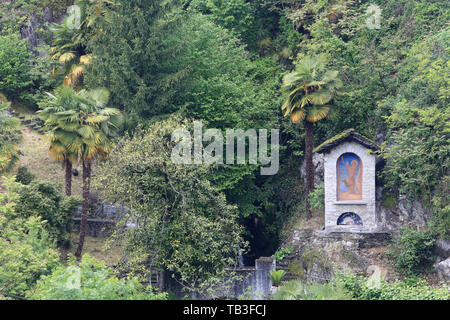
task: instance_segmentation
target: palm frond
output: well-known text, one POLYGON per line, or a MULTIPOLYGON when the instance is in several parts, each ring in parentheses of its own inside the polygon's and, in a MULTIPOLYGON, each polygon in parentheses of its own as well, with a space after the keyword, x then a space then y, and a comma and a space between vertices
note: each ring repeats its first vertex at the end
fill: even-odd
POLYGON ((88 65, 92 63, 92 55, 88 54, 90 55, 84 55, 80 57, 80 63, 83 64, 88 65))
POLYGON ((291 121, 294 123, 298 123, 302 122, 305 118, 306 114, 306 111, 303 109, 298 109, 300 110, 296 110, 291 113, 291 121))
POLYGON ((60 55, 58 60, 62 63, 66 63, 72 60, 76 57, 75 53, 71 52, 67 52, 60 55))
POLYGON ((311 122, 316 122, 321 120, 325 118, 329 112, 330 111, 330 107, 326 105, 322 106, 315 105, 308 108, 306 116, 306 121, 311 122))

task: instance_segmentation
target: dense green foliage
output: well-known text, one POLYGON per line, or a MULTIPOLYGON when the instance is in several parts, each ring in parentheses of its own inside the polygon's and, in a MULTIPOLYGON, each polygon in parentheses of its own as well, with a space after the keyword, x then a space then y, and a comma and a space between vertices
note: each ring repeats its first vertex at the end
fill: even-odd
POLYGON ((18 159, 18 149, 17 144, 20 140, 20 136, 15 130, 18 126, 19 122, 17 119, 8 117, 6 114, 5 110, 9 105, 5 97, 5 101, 2 101, 2 96, 0 93, 0 173, 4 172, 11 168, 15 163, 18 159))
POLYGON ((348 291, 354 299, 363 300, 446 300, 450 299, 450 293, 447 286, 443 285, 438 287, 432 287, 426 283, 426 281, 422 279, 410 278, 412 279, 397 280, 393 282, 381 281, 379 286, 370 285, 364 277, 359 277, 353 274, 340 274, 332 281, 336 284, 340 285, 348 291))
POLYGON ((16 178, 15 181, 24 185, 28 185, 35 179, 35 175, 28 170, 28 167, 21 165, 17 170, 16 178))
POLYGON ((67 197, 62 194, 60 190, 60 186, 54 182, 34 180, 30 185, 22 187, 18 193, 17 203, 15 207, 15 211, 18 217, 22 218, 35 217, 39 217, 47 222, 45 229, 53 239, 57 240, 58 244, 66 243, 70 241, 68 230, 70 230, 72 214, 80 203, 79 199, 72 197, 67 197))
POLYGON ((401 232, 398 238, 393 245, 390 252, 394 260, 394 264, 397 270, 401 273, 408 276, 415 276, 421 273, 425 273, 430 270, 431 266, 435 261, 435 255, 433 251, 436 240, 435 235, 428 231, 417 231, 409 228, 401 229, 401 232))
POLYGON ((44 21, 45 8, 49 8, 51 12, 51 16, 55 18, 60 16, 65 13, 66 13, 67 7, 73 4, 74 0, 15 0, 13 1, 2 1, 0 4, 0 35, 12 33, 18 33, 33 20, 38 20, 42 24, 39 29, 35 30, 38 35, 45 40, 50 41, 50 38, 48 29, 48 21, 44 21))
POLYGON ((49 226, 47 221, 36 215, 24 216, 17 212, 16 208, 19 203, 21 186, 11 181, 7 183, 10 192, 6 194, 0 193, 0 294, 14 299, 24 297, 25 291, 31 288, 40 277, 42 275, 49 274, 59 263, 59 254, 56 249, 56 243, 47 230, 49 226))
POLYGON ((342 285, 330 284, 324 283, 326 284, 316 283, 309 284, 296 280, 292 280, 282 284, 272 297, 271 300, 351 300, 351 295, 344 289, 342 285))
POLYGON ((68 266, 59 266, 50 275, 44 276, 39 280, 34 288, 27 292, 27 297, 34 300, 162 300, 166 299, 166 293, 156 294, 152 293, 151 288, 145 288, 136 278, 128 279, 119 279, 113 275, 113 270, 106 266, 104 262, 100 262, 85 253, 82 258, 81 262, 77 264, 74 259, 70 259, 68 266))
POLYGON ((433 210, 434 225, 442 236, 449 237, 449 203, 448 192, 444 192, 449 178, 450 140, 450 98, 449 91, 450 77, 450 66, 448 58, 448 50, 450 43, 450 29, 447 27, 434 35, 423 40, 414 45, 408 53, 399 73, 402 81, 397 95, 383 102, 385 109, 388 104, 391 110, 386 119, 391 134, 383 153, 387 159, 387 165, 384 171, 388 187, 395 192, 404 193, 421 200, 433 210))
POLYGON ((12 34, 5 36, 0 36, 0 92, 3 92, 9 99, 18 98, 21 96, 21 90, 31 84, 30 77, 31 66, 29 61, 30 57, 30 53, 28 51, 26 41, 20 40, 18 35, 12 34))
POLYGON ((188 123, 176 117, 157 123, 138 133, 132 138, 126 138, 119 143, 116 150, 102 167, 98 170, 96 178, 96 187, 106 199, 132 208, 122 223, 135 223, 137 227, 126 230, 125 234, 119 232, 118 236, 123 238, 127 253, 127 267, 135 270, 142 266, 149 270, 165 271, 170 269, 184 286, 192 290, 201 290, 202 283, 215 277, 224 276, 224 268, 236 266, 239 246, 244 247, 241 236, 242 230, 236 221, 237 215, 236 208, 227 204, 224 195, 217 191, 206 178, 210 168, 206 165, 176 165, 171 160, 171 151, 176 144, 170 140, 175 129, 188 129, 188 123))
MULTIPOLYGON (((324 191, 322 185, 312 191, 304 182, 299 170, 312 147, 350 127, 382 146, 377 165, 377 187, 383 187, 383 202, 394 210, 399 196, 419 201, 432 216, 425 231, 404 230, 392 248, 393 262, 399 272, 409 276, 428 271, 433 261, 432 248, 437 237, 450 238, 450 179, 448 172, 450 153, 449 33, 450 5, 448 1, 406 0, 263 0, 17 0, 0 2, 0 109, 9 106, 8 98, 15 108, 41 106, 51 144, 50 153, 53 159, 66 162, 66 189, 71 176, 71 163, 82 162, 86 169, 84 214, 86 219, 91 159, 114 152, 111 159, 97 173, 97 187, 107 199, 128 205, 131 209, 123 223, 137 223, 137 228, 118 234, 129 251, 128 261, 136 273, 149 266, 159 271, 172 269, 178 280, 191 289, 213 287, 208 280, 222 276, 226 267, 235 265, 239 244, 248 241, 251 246, 244 256, 246 264, 252 264, 255 258, 275 254, 278 260, 289 254, 285 248, 277 251, 288 226, 303 222, 304 213, 322 214, 324 191), (275 176, 260 176, 258 165, 176 166, 170 162, 170 132, 176 128, 193 129, 182 118, 201 120, 205 128, 280 129, 280 170, 275 176), (294 121, 309 117, 303 107, 314 107, 309 119, 325 118, 306 129, 284 118, 281 109, 286 100, 294 121), (58 19, 73 2, 82 7, 81 28, 70 29, 68 19, 58 19), (329 62, 305 82, 299 77, 305 62, 323 59, 329 62), (380 7, 379 26, 370 28, 371 16, 366 11, 370 4, 380 7), (341 95, 326 94, 326 80, 343 85, 341 95), (114 150, 115 137, 128 133, 114 150), (121 130, 122 114, 126 120, 125 130, 121 130), (288 90, 282 90, 282 78, 288 90), (68 87, 55 88, 64 82, 68 87)), ((55 243, 66 241, 70 213, 76 200, 63 197, 53 184, 32 179, 24 169, 20 169, 16 179, 26 185, 2 197, 0 238, 5 249, 0 255, 7 263, 0 275, 7 294, 20 296, 43 274, 48 274, 54 266, 55 243), (11 270, 17 274, 17 281, 11 282, 11 270), (48 268, 40 264, 40 260, 49 261, 48 268)), ((93 274, 85 293, 63 291, 52 297, 51 292, 67 274, 62 266, 41 284, 39 297, 65 298, 139 296, 143 291, 109 276, 108 271, 93 274), (104 290, 96 296, 91 289, 94 284, 118 286, 112 291, 104 290)), ((442 298, 444 293, 410 281, 385 283, 378 289, 366 288, 361 280, 346 283, 354 298, 377 299, 442 298)), ((19 122, 0 110, 0 172, 11 169, 18 158, 19 122)), ((286 297, 319 298, 333 296, 333 288, 327 285, 310 288, 305 284, 292 283, 289 290, 281 291, 286 297)))

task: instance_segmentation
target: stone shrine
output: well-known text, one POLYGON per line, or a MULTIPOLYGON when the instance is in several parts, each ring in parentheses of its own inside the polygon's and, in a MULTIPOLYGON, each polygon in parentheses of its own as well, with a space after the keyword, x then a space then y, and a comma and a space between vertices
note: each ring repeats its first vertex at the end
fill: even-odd
POLYGON ((324 179, 325 201, 325 232, 378 232, 376 210, 375 168, 376 160, 376 155, 372 152, 380 149, 375 143, 357 133, 351 128, 321 144, 313 151, 324 154, 324 179))

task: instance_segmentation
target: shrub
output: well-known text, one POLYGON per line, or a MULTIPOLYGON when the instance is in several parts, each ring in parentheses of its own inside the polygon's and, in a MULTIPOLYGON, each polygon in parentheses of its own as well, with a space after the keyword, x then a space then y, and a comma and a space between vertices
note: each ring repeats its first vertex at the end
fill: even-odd
POLYGON ((394 266, 399 273, 409 276, 414 276, 429 271, 435 257, 433 250, 436 240, 433 234, 429 231, 418 231, 408 228, 402 228, 400 235, 393 245, 389 253, 394 259, 394 266))
POLYGON ((145 287, 134 278, 130 279, 119 279, 113 275, 112 269, 106 266, 104 262, 100 262, 86 254, 82 258, 81 263, 77 265, 73 256, 70 260, 69 266, 58 266, 51 275, 42 277, 37 283, 36 287, 27 293, 28 298, 39 300, 162 300, 167 299, 167 294, 154 294, 150 287, 145 287))
POLYGON ((312 210, 313 209, 320 210, 324 208, 324 198, 325 194, 324 191, 324 187, 323 182, 322 184, 309 194, 309 198, 312 210))
POLYGON ((360 300, 446 300, 450 299, 450 293, 447 286, 430 287, 424 279, 412 278, 390 282, 382 280, 379 287, 369 286, 366 278, 352 274, 341 274, 343 273, 337 275, 333 281, 334 284, 340 285, 351 294, 353 298, 360 300))
POLYGON ((432 199, 432 210, 433 218, 431 224, 432 229, 441 237, 445 238, 450 239, 450 175, 442 178, 438 186, 437 187, 432 199))
POLYGON ((287 282, 282 285, 276 293, 272 296, 272 300, 351 300, 351 295, 345 290, 341 284, 321 283, 316 283, 308 284, 297 280, 293 280, 287 282))
POLYGON ((20 166, 16 175, 16 181, 24 185, 28 185, 32 182, 31 181, 35 179, 35 175, 28 171, 28 168, 25 166, 20 166))
POLYGON ((28 52, 26 40, 20 40, 18 35, 12 34, 13 35, 0 36, 0 91, 11 97, 19 97, 21 90, 31 84, 30 75, 31 66, 29 62, 30 57, 30 53, 28 52))
POLYGON ((5 197, 0 198, 3 210, 0 211, 0 294, 12 298, 23 297, 26 290, 32 287, 41 275, 49 274, 59 263, 59 255, 57 251, 54 242, 51 237, 45 229, 45 222, 37 217, 30 217, 26 219, 21 219, 9 220, 7 215, 13 213, 13 208, 10 206, 3 206, 5 197))
POLYGON ((42 219, 47 221, 46 228, 50 235, 56 239, 59 245, 65 243, 71 238, 67 231, 69 230, 72 222, 72 214, 81 201, 80 199, 73 197, 67 197, 62 194, 58 185, 54 183, 46 181, 34 180, 29 186, 25 186, 18 191, 19 197, 15 211, 23 217, 42 217, 42 219))
POLYGON ((56 249, 55 242, 46 229, 47 223, 39 217, 23 217, 15 211, 15 206, 19 199, 18 191, 23 187, 19 184, 14 182, 12 178, 2 177, 3 183, 8 188, 8 193, 0 193, 0 294, 8 298, 16 298, 24 296, 24 292, 34 285, 41 275, 50 273, 59 263, 59 255, 56 249))
POLYGON ((274 255, 273 255, 277 263, 283 260, 284 258, 292 253, 292 249, 290 248, 281 248, 275 252, 274 255))
POLYGON ((20 136, 15 130, 20 123, 18 119, 9 117, 3 111, 11 104, 8 102, 1 104, 4 100, 2 95, 0 92, 0 173, 5 172, 11 169, 14 164, 18 159, 18 149, 17 144, 20 140, 20 136))
POLYGON ((285 275, 285 271, 283 270, 272 270, 270 273, 270 277, 274 286, 279 286, 281 282, 285 275))

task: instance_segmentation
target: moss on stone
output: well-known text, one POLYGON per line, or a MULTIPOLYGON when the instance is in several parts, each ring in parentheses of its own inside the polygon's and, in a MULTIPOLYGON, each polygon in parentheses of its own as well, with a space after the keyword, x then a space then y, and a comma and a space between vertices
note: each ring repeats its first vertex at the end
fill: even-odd
POLYGON ((354 140, 362 144, 371 149, 377 150, 379 148, 375 142, 368 138, 358 133, 352 128, 346 130, 339 134, 334 136, 331 138, 325 141, 313 150, 313 152, 318 152, 325 151, 330 148, 336 145, 341 141, 343 141, 349 138, 354 138, 354 140))
POLYGON ((307 251, 302 254, 302 260, 304 269, 308 270, 312 269, 314 265, 318 265, 322 269, 327 270, 331 270, 332 266, 331 262, 327 258, 328 256, 325 251, 324 251, 320 249, 312 249, 307 251))

